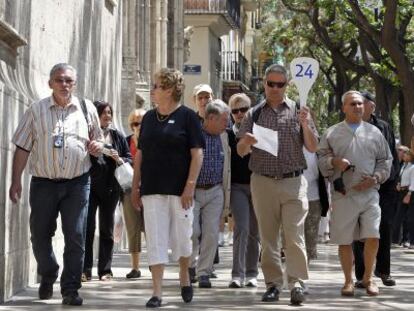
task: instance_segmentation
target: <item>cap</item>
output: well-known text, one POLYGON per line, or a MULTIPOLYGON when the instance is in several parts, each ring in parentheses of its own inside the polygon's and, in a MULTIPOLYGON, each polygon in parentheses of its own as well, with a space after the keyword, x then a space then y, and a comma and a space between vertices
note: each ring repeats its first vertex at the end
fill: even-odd
POLYGON ((362 93, 361 91, 361 95, 366 99, 375 103, 375 98, 373 94, 367 91, 363 91, 362 93))
POLYGON ((202 92, 206 92, 210 94, 213 94, 213 91, 211 87, 207 84, 198 84, 200 85, 196 85, 193 90, 193 96, 195 96, 202 92))

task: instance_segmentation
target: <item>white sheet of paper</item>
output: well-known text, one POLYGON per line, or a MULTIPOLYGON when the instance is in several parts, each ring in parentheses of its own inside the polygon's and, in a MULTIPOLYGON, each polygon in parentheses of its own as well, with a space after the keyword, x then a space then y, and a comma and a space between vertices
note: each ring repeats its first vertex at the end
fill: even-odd
POLYGON ((258 142, 252 146, 263 150, 277 157, 278 153, 278 132, 258 125, 255 122, 253 125, 253 134, 257 140, 258 142))

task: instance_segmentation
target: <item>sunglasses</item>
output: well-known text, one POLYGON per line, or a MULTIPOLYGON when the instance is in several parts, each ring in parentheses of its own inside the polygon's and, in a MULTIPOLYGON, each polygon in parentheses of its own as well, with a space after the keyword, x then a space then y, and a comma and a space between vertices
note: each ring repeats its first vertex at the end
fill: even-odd
POLYGON ((69 78, 63 79, 65 78, 58 78, 54 79, 55 84, 56 83, 63 84, 63 83, 70 84, 70 85, 74 83, 76 81, 74 80, 69 78))
POLYGON ((266 81, 267 86, 271 88, 275 88, 275 87, 279 88, 283 88, 287 83, 286 81, 284 82, 267 81, 266 81))
POLYGON ((141 122, 132 122, 131 125, 131 127, 137 127, 141 125, 141 122))
POLYGON ((245 113, 247 112, 249 108, 247 107, 243 107, 239 108, 236 108, 231 110, 232 114, 238 114, 240 112, 245 113))

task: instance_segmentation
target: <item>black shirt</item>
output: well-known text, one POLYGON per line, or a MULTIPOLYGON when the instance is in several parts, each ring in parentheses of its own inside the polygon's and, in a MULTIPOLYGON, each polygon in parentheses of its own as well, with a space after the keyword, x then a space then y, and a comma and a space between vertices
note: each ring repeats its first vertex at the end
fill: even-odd
POLYGON ((398 179, 399 174, 400 166, 396 149, 394 133, 390 125, 385 121, 379 118, 374 115, 372 115, 369 123, 377 127, 381 132, 385 138, 388 143, 393 159, 390 175, 389 179, 384 183, 380 186, 380 191, 390 187, 390 191, 395 189, 395 185, 398 179))
POLYGON ((246 155, 244 158, 240 157, 237 153, 237 145, 238 141, 232 129, 227 129, 229 145, 231 149, 231 183, 248 184, 250 183, 251 172, 248 167, 250 155, 246 155))
POLYGON ((191 161, 191 148, 204 148, 205 144, 199 119, 194 111, 184 106, 180 106, 166 119, 162 121, 158 121, 155 109, 148 111, 144 116, 142 121, 138 145, 138 149, 142 151, 141 176, 141 195, 164 194, 181 196, 187 180, 191 161))

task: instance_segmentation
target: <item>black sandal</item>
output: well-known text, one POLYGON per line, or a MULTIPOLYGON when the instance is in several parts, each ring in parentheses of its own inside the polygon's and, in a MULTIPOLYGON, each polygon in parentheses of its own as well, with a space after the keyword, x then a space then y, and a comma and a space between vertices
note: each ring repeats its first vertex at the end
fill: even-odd
POLYGON ((193 297, 193 289, 191 285, 189 286, 185 286, 181 287, 181 295, 184 302, 188 303, 192 301, 193 297))
POLYGON ((157 308, 161 306, 161 304, 162 300, 156 296, 151 297, 147 302, 146 305, 147 308, 157 308))

